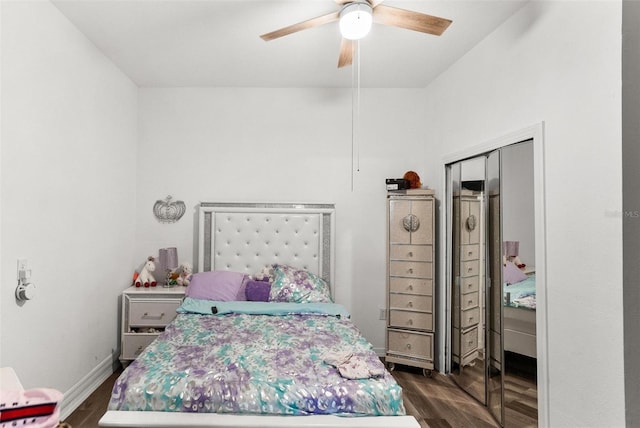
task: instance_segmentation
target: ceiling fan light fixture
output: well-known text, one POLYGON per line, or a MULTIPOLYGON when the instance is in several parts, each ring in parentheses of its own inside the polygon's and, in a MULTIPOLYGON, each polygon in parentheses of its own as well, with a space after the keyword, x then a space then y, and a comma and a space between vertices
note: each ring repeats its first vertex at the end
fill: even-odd
POLYGON ((362 38, 367 35, 371 28, 372 24, 372 9, 368 2, 353 2, 345 5, 340 13, 340 19, 339 23, 340 31, 343 37, 350 40, 357 40, 362 38))

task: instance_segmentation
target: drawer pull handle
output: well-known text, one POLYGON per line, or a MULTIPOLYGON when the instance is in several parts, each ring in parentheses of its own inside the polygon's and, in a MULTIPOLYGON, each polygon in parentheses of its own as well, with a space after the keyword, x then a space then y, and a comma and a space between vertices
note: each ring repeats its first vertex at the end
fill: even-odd
POLYGON ((474 317, 472 316, 469 317, 469 322, 472 322, 474 319, 474 317))
POLYGON ((470 272, 474 269, 471 267, 470 267, 468 268, 468 272, 470 272))
POLYGON ((408 290, 413 290, 413 285, 411 284, 408 286, 408 290))
POLYGON ((420 221, 418 217, 416 215, 412 214, 408 214, 408 215, 404 217, 402 221, 404 229, 408 232, 415 232, 419 229, 420 225, 420 221))
POLYGON ((411 268, 409 268, 408 271, 408 273, 412 274, 413 273, 413 269, 411 268))
POLYGON ((407 325, 413 325, 413 321, 414 320, 410 319, 407 321, 407 325))
POLYGON ((406 346, 407 349, 411 349, 411 345, 409 342, 406 346))
POLYGON ((474 253, 472 251, 468 251, 468 255, 470 256, 474 253))
POLYGON ((410 251, 408 254, 408 257, 413 257, 413 252, 410 251))
POLYGON ((473 340, 469 340, 468 343, 469 346, 473 345, 473 340))
POLYGON ((413 307, 413 303, 410 301, 409 303, 408 301, 407 307, 411 308, 413 307))
POLYGON ((471 305, 473 302, 473 300, 468 300, 468 304, 471 305))
POLYGON ((151 318, 162 319, 165 315, 165 313, 164 312, 158 315, 150 315, 150 314, 146 312, 143 314, 143 318, 151 318))

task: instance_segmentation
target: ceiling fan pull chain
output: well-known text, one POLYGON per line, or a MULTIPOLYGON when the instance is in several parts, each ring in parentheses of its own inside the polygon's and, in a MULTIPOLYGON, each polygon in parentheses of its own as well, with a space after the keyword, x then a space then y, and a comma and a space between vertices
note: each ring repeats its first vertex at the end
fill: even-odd
POLYGON ((360 100, 361 88, 361 70, 360 63, 361 53, 360 44, 360 40, 356 40, 357 68, 357 128, 358 126, 357 133, 356 147, 357 151, 357 170, 359 173, 360 169, 360 116, 361 118, 360 110, 361 104, 360 100))
MULTIPOLYGON (((351 90, 352 94, 351 119, 351 191, 354 192, 354 179, 355 149, 355 104, 355 69, 356 68, 352 67, 352 81, 351 90)), ((354 46, 353 42, 351 45, 352 53, 353 55, 354 46)))

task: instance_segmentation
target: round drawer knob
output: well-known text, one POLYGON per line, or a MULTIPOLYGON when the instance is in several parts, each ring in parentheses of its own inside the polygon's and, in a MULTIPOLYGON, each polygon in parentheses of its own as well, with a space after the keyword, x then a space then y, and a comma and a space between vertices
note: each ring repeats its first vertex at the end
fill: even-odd
POLYGON ((411 308, 413 307, 413 303, 410 301, 409 303, 408 301, 407 307, 411 308))
POLYGON ((411 344, 408 343, 406 346, 407 349, 411 349, 411 344))
POLYGON ((406 231, 411 232, 415 232, 419 229, 420 225, 420 222, 418 217, 412 214, 409 214, 403 218, 403 226, 406 231))
POLYGON ((408 255, 408 257, 413 257, 413 252, 409 252, 408 255))
POLYGON ((408 287, 408 290, 413 290, 413 285, 410 284, 408 287))

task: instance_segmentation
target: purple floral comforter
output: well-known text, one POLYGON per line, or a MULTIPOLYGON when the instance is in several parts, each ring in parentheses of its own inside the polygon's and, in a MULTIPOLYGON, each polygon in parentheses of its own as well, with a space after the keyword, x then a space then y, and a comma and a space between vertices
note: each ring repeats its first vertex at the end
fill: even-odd
POLYGON ((405 415, 401 388, 387 371, 381 377, 352 380, 343 378, 335 367, 326 363, 323 357, 329 353, 351 353, 373 367, 382 364, 370 345, 348 318, 317 314, 299 314, 273 315, 228 313, 223 315, 208 315, 185 313, 179 315, 166 329, 122 374, 115 383, 109 405, 109 410, 270 414, 303 415, 311 414, 368 415, 405 415))

